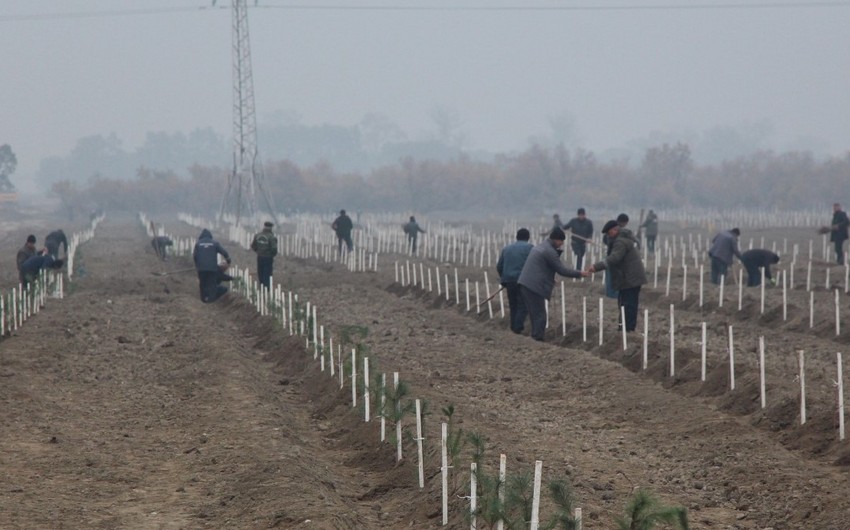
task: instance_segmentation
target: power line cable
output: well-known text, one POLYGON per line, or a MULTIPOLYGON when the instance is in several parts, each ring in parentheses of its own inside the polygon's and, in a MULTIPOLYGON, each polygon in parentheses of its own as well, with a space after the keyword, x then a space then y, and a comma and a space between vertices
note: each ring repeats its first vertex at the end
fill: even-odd
MULTIPOLYGON (((734 2, 693 4, 687 5, 658 3, 654 4, 618 5, 554 5, 550 6, 534 5, 477 6, 469 5, 450 5, 446 6, 420 5, 386 5, 368 4, 356 5, 334 4, 298 4, 294 3, 255 5, 251 9, 270 9, 316 11, 379 11, 412 12, 582 12, 649 11, 747 10, 816 9, 850 7, 850 0, 835 0, 831 1, 799 2, 734 2)), ((141 16, 229 9, 228 5, 214 6, 208 6, 90 11, 45 13, 13 15, 0 15, 0 22, 38 21, 96 18, 141 16)))
POLYGON ((495 6, 470 6, 458 5, 444 6, 422 5, 384 5, 370 4, 356 5, 334 4, 296 4, 292 3, 259 5, 252 7, 266 9, 348 11, 449 11, 508 12, 525 11, 529 12, 564 11, 678 11, 748 9, 785 9, 850 7, 850 1, 841 0, 832 1, 798 2, 740 2, 704 3, 687 5, 658 3, 654 4, 619 5, 569 5, 553 6, 517 5, 495 6))

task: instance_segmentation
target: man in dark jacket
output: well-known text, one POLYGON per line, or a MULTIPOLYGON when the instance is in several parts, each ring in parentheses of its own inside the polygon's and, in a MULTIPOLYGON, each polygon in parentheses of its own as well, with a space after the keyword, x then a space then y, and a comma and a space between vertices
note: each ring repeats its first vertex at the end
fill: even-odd
POLYGON ((33 235, 29 235, 26 240, 25 245, 17 252, 16 261, 17 267, 19 274, 19 280, 21 284, 25 283, 24 275, 22 269, 23 263, 29 258, 36 255, 36 237, 33 235))
POLYGON ((532 338, 539 341, 544 341, 546 320, 545 300, 550 299, 554 284, 554 277, 556 273, 566 277, 577 278, 589 275, 580 271, 568 268, 561 262, 560 257, 566 236, 562 229, 557 227, 552 229, 549 238, 532 248, 520 274, 518 282, 523 300, 531 318, 532 332, 532 338))
POLYGON ((770 265, 778 263, 780 259, 778 255, 765 249, 752 249, 743 253, 741 259, 742 263, 746 269, 748 277, 747 286, 759 286, 761 283, 761 277, 760 268, 764 268, 765 279, 769 281, 772 285, 776 283, 771 274, 770 265))
POLYGON ((644 222, 639 228, 645 228, 645 233, 647 248, 648 252, 653 253, 655 252, 655 244, 658 233, 658 218, 654 211, 650 209, 644 222))
POLYGON ((67 257, 68 243, 65 234, 60 228, 46 235, 45 242, 45 246, 47 249, 49 254, 56 258, 58 257, 59 247, 63 246, 64 255, 67 257))
POLYGON ((278 252, 277 238, 272 230, 273 226, 273 222, 268 221, 264 223, 264 229, 259 233, 255 234, 251 244, 251 248, 257 255, 257 274, 260 284, 267 288, 270 288, 270 281, 273 274, 273 268, 274 258, 278 252))
POLYGON ((625 318, 625 328, 628 333, 636 330, 639 305, 639 297, 641 286, 647 282, 644 267, 634 239, 625 236, 620 225, 614 220, 609 220, 603 228, 603 233, 607 235, 609 250, 608 255, 604 260, 590 266, 588 272, 596 272, 602 270, 607 270, 612 283, 612 287, 618 292, 618 305, 624 308, 625 318))
POLYGON ((518 281, 524 265, 533 246, 529 241, 531 233, 526 228, 522 228, 517 231, 515 242, 508 245, 502 249, 496 267, 500 278, 500 282, 507 292, 510 314, 510 325, 512 332, 519 334, 524 330, 524 322, 528 313, 520 291, 518 281))
POLYGON ((25 288, 37 279, 40 269, 61 269, 64 264, 63 260, 55 258, 49 254, 42 255, 38 254, 30 257, 21 265, 21 271, 23 278, 23 287, 25 288))
POLYGON ((831 234, 830 239, 835 245, 837 264, 844 265, 844 256, 843 245, 844 241, 848 239, 848 225, 850 225, 850 220, 845 212, 841 208, 840 203, 836 203, 832 206, 834 212, 830 229, 831 234))
POLYGON ((227 292, 227 287, 220 285, 218 281, 219 274, 223 269, 218 266, 218 254, 223 255, 228 267, 231 262, 229 254, 218 242, 214 240, 210 231, 203 228, 195 245, 193 252, 193 257, 199 280, 200 299, 205 303, 211 303, 215 301, 227 292))
POLYGON ((412 254, 416 254, 417 250, 417 245, 418 233, 425 233, 425 230, 422 229, 416 221, 414 216, 410 216, 409 222, 403 225, 403 231, 407 236, 409 248, 412 254))
POLYGON ((577 217, 572 218, 562 229, 572 231, 571 242, 571 248, 576 257, 576 269, 581 271, 583 263, 583 258, 586 252, 586 241, 592 239, 593 231, 593 225, 591 220, 586 217, 586 212, 584 208, 577 209, 577 217))
POLYGON ((353 228, 353 224, 349 216, 347 216, 345 209, 341 210, 339 216, 332 222, 332 228, 336 233, 338 240, 338 250, 341 254, 343 244, 344 242, 349 253, 353 250, 353 244, 351 234, 353 228))
POLYGON ((742 260, 742 255, 738 247, 738 238, 741 232, 737 227, 733 229, 719 233, 713 238, 711 247, 708 252, 711 260, 711 282, 719 285, 721 276, 726 276, 728 269, 732 264, 735 256, 742 260))
POLYGON ((166 261, 168 252, 166 248, 173 246, 173 242, 168 236, 163 235, 159 236, 154 236, 152 239, 151 244, 156 254, 161 260, 166 261))

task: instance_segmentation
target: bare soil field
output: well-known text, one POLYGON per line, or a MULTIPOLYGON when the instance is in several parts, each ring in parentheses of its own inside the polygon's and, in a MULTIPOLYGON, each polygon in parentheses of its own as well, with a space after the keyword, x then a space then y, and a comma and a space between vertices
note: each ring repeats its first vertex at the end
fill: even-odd
MULTIPOLYGON (((554 315, 545 345, 511 333, 503 319, 474 314, 433 292, 395 283, 391 257, 382 256, 379 272, 350 272, 341 264, 285 257, 277 258, 275 280, 318 306, 319 323, 340 340, 345 330, 360 329, 360 348, 370 356, 374 373, 398 371, 430 413, 425 418, 426 488, 419 491, 413 443, 406 443, 404 460, 396 464, 394 447, 379 441, 377 421, 362 422, 362 409, 350 407, 351 391, 320 371, 302 337, 293 337, 232 292, 214 305, 200 304, 194 273, 155 276, 151 273, 191 267, 187 258, 158 262, 137 219, 108 217, 76 256, 82 269, 64 301, 53 300, 13 336, 0 339, 0 463, 0 528, 431 528, 440 527, 439 434, 442 408, 454 403, 458 425, 487 437, 485 463, 495 469, 500 452, 508 455, 508 471, 531 471, 535 460, 543 460, 545 479, 567 477, 584 512, 584 528, 612 528, 636 487, 649 488, 667 503, 688 507, 692 529, 847 529, 849 442, 837 440, 834 357, 848 342, 847 332, 835 337, 829 303, 820 304, 815 329, 808 328, 808 294, 799 284, 789 297, 789 320, 776 311, 778 290, 771 288, 769 310, 761 315, 756 290, 748 290, 742 312, 732 291, 721 309, 709 294, 701 309, 694 293, 683 303, 681 290, 645 289, 641 303, 651 314, 649 370, 641 371, 639 343, 624 349, 616 332, 615 303, 606 300, 605 343, 598 347, 595 310, 601 283, 567 282, 567 334, 562 337, 559 313, 554 315), (796 356, 799 349, 807 351, 808 422, 800 427, 796 356), (759 407, 756 345, 762 334, 767 342, 768 408, 759 407), (675 302, 678 327, 676 377, 669 377, 666 317, 675 302), (730 392, 725 338, 730 322, 735 330, 737 386, 730 392), (708 322, 709 374, 705 383, 699 381, 699 325, 708 322), (589 342, 581 341, 581 297, 588 297, 589 342)), ((468 476, 468 449, 457 467, 450 528, 466 527, 464 487, 468 476)), ((237 263, 253 269, 254 255, 221 238, 237 263)), ((1 240, 4 255, 13 254, 20 245, 18 233, 1 240)), ((170 220, 166 226, 179 235, 196 235, 197 229, 170 220)), ((483 279, 481 268, 460 269, 460 278, 483 279)), ((454 267, 427 260, 428 265, 452 274, 454 267)), ((818 297, 834 296, 821 285, 818 297)))

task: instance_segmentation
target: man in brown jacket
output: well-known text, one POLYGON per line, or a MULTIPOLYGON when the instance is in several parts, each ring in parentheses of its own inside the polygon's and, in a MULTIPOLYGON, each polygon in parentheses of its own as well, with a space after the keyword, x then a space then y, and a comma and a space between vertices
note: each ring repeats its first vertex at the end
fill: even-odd
POLYGON ((607 269, 612 283, 612 287, 618 291, 618 305, 624 308, 626 332, 631 332, 636 330, 639 302, 639 297, 641 286, 646 283, 646 275, 635 240, 621 233, 621 228, 617 221, 611 220, 605 224, 602 232, 607 235, 609 253, 604 260, 592 265, 588 268, 588 272, 596 272, 607 269))

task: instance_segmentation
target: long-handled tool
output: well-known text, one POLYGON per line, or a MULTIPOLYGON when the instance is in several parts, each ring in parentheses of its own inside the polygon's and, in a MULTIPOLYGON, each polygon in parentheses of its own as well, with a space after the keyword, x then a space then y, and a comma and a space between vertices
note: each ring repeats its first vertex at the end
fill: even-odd
POLYGON ((571 237, 585 242, 588 243, 599 246, 604 246, 602 243, 580 236, 571 233, 571 237))
POLYGON ((488 298, 479 304, 479 307, 489 302, 495 298, 501 291, 505 290, 505 286, 502 286, 501 288, 494 293, 488 298))
POLYGON ((192 271, 197 270, 193 267, 191 268, 181 269, 172 271, 162 272, 153 272, 152 274, 156 276, 163 276, 180 273, 192 271))

